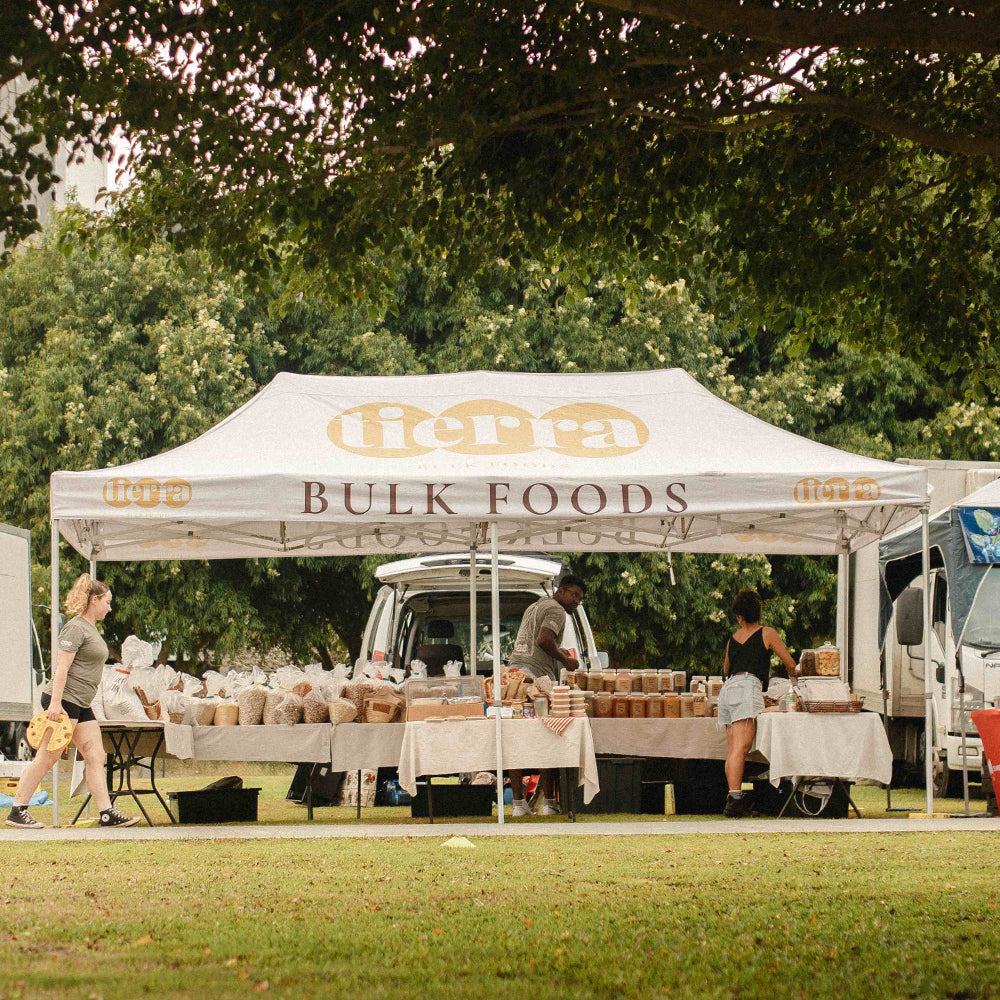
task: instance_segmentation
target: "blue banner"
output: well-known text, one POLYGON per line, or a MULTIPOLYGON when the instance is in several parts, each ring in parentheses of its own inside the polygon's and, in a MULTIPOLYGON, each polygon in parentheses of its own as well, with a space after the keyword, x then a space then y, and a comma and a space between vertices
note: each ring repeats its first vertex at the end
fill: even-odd
POLYGON ((1000 508, 957 508, 970 561, 975 564, 990 565, 1000 565, 1000 508))

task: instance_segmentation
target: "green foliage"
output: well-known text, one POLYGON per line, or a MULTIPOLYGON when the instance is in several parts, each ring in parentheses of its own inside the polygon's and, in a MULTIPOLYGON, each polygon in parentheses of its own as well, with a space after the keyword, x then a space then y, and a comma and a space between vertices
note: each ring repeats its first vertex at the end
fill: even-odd
POLYGON ((57 5, 44 1, 5 8, 0 24, 11 46, 0 84, 24 74, 41 85, 26 90, 2 116, 11 145, 0 151, 0 180, 8 178, 11 197, 0 205, 2 227, 15 239, 32 227, 18 166, 47 186, 53 171, 30 147, 41 137, 109 152, 116 127, 132 141, 126 159, 140 180, 124 197, 128 232, 140 246, 163 233, 184 246, 204 246, 291 305, 300 293, 354 303, 373 323, 396 294, 398 277, 414 260, 468 277, 489 270, 496 260, 538 260, 563 270, 566 301, 585 297, 597 264, 625 280, 635 252, 664 284, 710 272, 719 304, 741 309, 752 322, 794 331, 799 352, 837 326, 839 339, 930 361, 984 395, 996 389, 998 276, 994 219, 1000 210, 997 12, 987 5, 892 0, 832 6, 824 0, 675 4, 622 0, 607 2, 320 4, 286 0, 188 5, 169 0, 57 5))
MULTIPOLYGON (((0 278, 0 415, 0 518, 32 529, 35 560, 48 562, 48 476, 51 471, 115 466, 169 450, 201 434, 252 396, 281 363, 280 334, 292 326, 277 327, 243 297, 239 282, 209 268, 201 254, 178 254, 156 242, 143 254, 127 253, 114 237, 102 237, 81 248, 76 233, 92 220, 70 211, 40 243, 22 248, 0 278)), ((356 564, 208 562, 195 560, 102 565, 100 572, 115 592, 115 612, 104 627, 113 647, 131 633, 164 640, 162 656, 222 655, 252 645, 280 644, 301 659, 313 659, 340 629, 352 636, 368 582, 356 564)), ((63 559, 63 593, 84 565, 77 557, 63 559)), ((41 572, 34 573, 35 602, 48 603, 48 587, 41 572)))

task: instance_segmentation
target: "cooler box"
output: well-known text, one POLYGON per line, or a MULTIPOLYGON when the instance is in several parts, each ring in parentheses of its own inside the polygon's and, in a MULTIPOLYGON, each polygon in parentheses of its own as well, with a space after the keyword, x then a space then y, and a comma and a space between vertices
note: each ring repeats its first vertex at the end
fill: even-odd
MULTIPOLYGON (((492 785, 472 785, 434 784, 432 788, 433 814, 435 819, 442 817, 492 816, 493 805, 496 799, 496 791, 492 785)), ((428 818, 427 786, 423 783, 418 783, 416 796, 411 800, 411 817, 428 818)))
POLYGON ((576 797, 575 812, 593 814, 606 814, 621 813, 638 814, 643 811, 643 759, 635 757, 611 756, 604 757, 598 756, 597 760, 598 776, 600 789, 590 803, 583 804, 583 787, 578 786, 571 791, 576 797))
POLYGON ((256 822, 258 817, 258 802, 259 788, 241 788, 239 789, 222 789, 170 792, 169 796, 179 823, 183 824, 241 822, 256 822))

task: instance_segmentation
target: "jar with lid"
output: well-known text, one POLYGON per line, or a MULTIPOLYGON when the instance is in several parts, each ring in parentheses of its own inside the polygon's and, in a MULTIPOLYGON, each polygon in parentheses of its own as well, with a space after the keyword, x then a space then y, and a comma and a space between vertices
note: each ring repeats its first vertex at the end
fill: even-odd
POLYGON ((691 693, 703 692, 707 692, 707 675, 692 675, 689 684, 689 689, 691 693))
POLYGON ((647 695, 646 708, 646 718, 663 718, 664 712, 664 699, 662 694, 658 693, 647 695))
POLYGON ((680 694, 669 692, 662 695, 663 707, 663 714, 664 718, 680 718, 680 694))
POLYGON ((612 697, 613 715, 614 718, 629 718, 629 700, 630 696, 628 693, 618 692, 612 697))
POLYGON ((683 692, 687 686, 687 676, 685 671, 674 670, 673 672, 673 690, 676 692, 683 692))
POLYGON ((658 684, 660 692, 672 692, 674 689, 674 682, 673 671, 669 669, 660 669, 658 672, 658 684))
POLYGON ((615 678, 615 689, 616 693, 620 692, 631 693, 632 689, 632 675, 630 671, 624 670, 619 670, 615 678))
POLYGON ((633 670, 631 674, 631 691, 634 693, 642 693, 642 676, 645 671, 639 670, 633 670))
POLYGON ((707 696, 702 692, 698 692, 693 695, 692 713, 694 717, 706 717, 709 713, 709 705, 707 696))
POLYGON ((646 718, 646 695, 636 692, 629 695, 629 718, 646 718))
POLYGON ((659 689, 658 671, 651 669, 646 669, 641 672, 641 684, 642 692, 646 694, 658 693, 659 689))
POLYGON ((616 670, 604 670, 602 677, 602 690, 604 691, 613 693, 615 691, 616 675, 616 670))
POLYGON ((680 718, 690 718, 694 717, 694 694, 687 692, 680 694, 680 718))
POLYGON ((598 718, 610 718, 613 714, 613 699, 610 692, 600 692, 595 694, 594 701, 594 715, 598 718))
POLYGON ((602 690, 603 676, 603 671, 592 671, 587 674, 587 691, 595 693, 602 690))

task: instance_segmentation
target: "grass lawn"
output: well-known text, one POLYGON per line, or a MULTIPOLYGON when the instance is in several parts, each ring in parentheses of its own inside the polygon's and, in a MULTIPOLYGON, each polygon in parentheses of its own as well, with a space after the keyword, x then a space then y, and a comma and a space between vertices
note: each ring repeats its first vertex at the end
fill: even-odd
POLYGON ((773 997, 1000 998, 1000 862, 992 833, 711 836, 478 840, 474 850, 445 849, 439 840, 0 843, 0 997, 87 1000, 142 997, 369 997, 517 998, 773 997))

